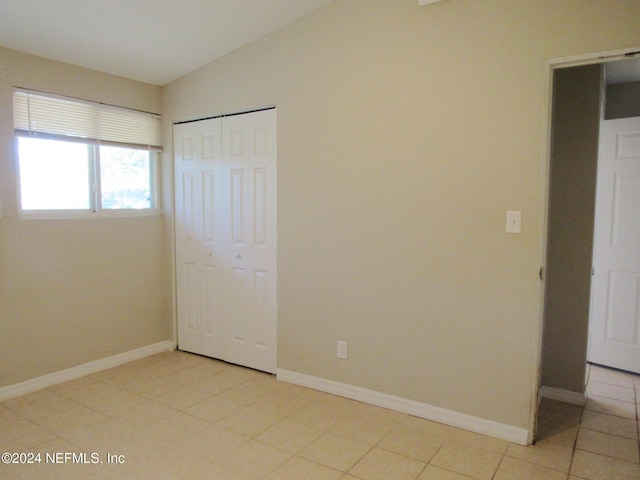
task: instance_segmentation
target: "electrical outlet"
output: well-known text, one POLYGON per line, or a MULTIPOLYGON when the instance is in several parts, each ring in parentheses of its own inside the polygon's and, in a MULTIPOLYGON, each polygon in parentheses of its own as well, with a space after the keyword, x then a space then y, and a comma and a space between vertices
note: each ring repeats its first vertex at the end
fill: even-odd
POLYGON ((347 350, 347 342, 345 341, 339 341, 341 340, 337 341, 337 357, 340 359, 345 359, 345 361, 348 357, 347 350))

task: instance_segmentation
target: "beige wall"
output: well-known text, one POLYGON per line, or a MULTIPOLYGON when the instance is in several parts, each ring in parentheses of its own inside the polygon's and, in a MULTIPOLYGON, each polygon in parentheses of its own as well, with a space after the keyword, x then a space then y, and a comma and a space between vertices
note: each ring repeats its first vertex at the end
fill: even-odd
POLYGON ((168 339, 170 335, 166 299, 169 272, 162 218, 86 220, 20 220, 17 216, 17 192, 12 109, 12 87, 18 86, 155 112, 160 112, 160 88, 54 62, 0 48, 0 193, 3 215, 0 219, 0 387, 168 339))
POLYGON ((163 110, 167 122, 274 104, 278 107, 279 367, 379 391, 524 428, 530 427, 540 341, 541 295, 538 270, 541 265, 547 100, 550 59, 640 45, 639 1, 446 1, 419 8, 415 0, 340 0, 165 87, 163 110), (518 236, 505 234, 505 211, 523 211, 523 232, 518 236), (349 341, 349 361, 336 360, 337 339, 349 341))
POLYGON ((584 393, 589 322, 596 182, 602 91, 602 65, 590 65, 556 70, 554 78, 554 88, 547 263, 546 271, 542 383, 547 386, 580 393, 584 393))

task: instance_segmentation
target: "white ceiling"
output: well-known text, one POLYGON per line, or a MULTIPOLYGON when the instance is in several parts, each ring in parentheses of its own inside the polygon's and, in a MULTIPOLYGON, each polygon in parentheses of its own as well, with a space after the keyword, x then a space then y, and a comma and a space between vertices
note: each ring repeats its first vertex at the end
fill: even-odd
POLYGON ((328 4, 333 0, 0 0, 0 46, 156 85, 164 85, 232 51, 304 16, 328 4))

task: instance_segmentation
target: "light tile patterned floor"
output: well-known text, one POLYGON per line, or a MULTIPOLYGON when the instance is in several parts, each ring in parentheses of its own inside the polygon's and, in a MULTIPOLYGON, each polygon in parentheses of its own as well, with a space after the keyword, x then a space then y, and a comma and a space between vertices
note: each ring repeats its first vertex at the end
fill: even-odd
POLYGON ((41 464, 0 465, 0 478, 5 480, 26 479, 140 480, 144 479, 231 480, 263 479, 272 480, 472 480, 579 480, 640 480, 638 415, 640 411, 640 377, 595 366, 589 367, 589 400, 585 408, 544 399, 540 410, 539 439, 535 446, 525 447, 365 404, 276 381, 272 376, 187 353, 169 352, 0 403, 0 452, 40 453, 41 464), (64 454, 87 453, 86 464, 73 463, 64 454), (108 463, 108 459, 124 460, 124 463, 108 463))

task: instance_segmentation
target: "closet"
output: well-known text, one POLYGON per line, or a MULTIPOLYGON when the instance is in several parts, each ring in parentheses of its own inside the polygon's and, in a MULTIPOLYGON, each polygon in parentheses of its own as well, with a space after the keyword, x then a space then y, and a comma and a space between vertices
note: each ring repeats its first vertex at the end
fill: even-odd
POLYGON ((176 271, 178 330, 178 348, 275 374, 277 354, 277 207, 276 183, 277 179, 276 110, 272 108, 253 112, 174 124, 174 171, 176 271))

